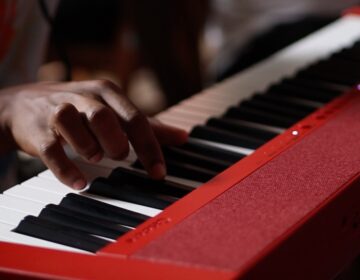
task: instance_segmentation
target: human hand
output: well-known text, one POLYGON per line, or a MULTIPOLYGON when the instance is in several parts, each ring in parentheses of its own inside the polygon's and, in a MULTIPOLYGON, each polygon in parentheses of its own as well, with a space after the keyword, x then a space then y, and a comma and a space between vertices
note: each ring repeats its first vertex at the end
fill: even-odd
POLYGON ((2 131, 7 143, 11 143, 13 148, 18 148, 31 155, 39 157, 55 175, 63 183, 75 189, 83 189, 86 185, 86 180, 83 174, 66 155, 63 149, 63 144, 68 143, 80 156, 93 163, 99 162, 104 155, 117 161, 123 159, 128 155, 129 149, 128 139, 151 178, 160 179, 164 177, 166 172, 164 160, 159 144, 172 145, 178 145, 186 142, 187 136, 185 131, 164 125, 155 120, 149 120, 121 93, 121 89, 111 82, 104 80, 89 81, 58 83, 51 82, 30 84, 0 90, 0 123, 2 131))

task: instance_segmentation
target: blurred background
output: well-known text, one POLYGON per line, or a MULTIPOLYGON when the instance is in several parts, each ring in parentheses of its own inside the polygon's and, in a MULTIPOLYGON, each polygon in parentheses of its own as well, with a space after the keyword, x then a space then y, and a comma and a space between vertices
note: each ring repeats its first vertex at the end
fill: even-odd
MULTIPOLYGON (((211 85, 235 74, 272 54, 278 50, 337 19, 345 9, 360 3, 353 0, 221 0, 158 0, 154 1, 138 0, 61 0, 51 28, 52 32, 44 65, 39 69, 38 76, 39 81, 63 81, 70 73, 73 80, 108 79, 121 86, 124 92, 142 111, 151 116, 211 85)), ((42 163, 22 155, 19 173, 19 181, 29 178, 45 168, 42 163)))
POLYGON ((289 0, 273 0, 269 1, 251 0, 199 0, 195 1, 185 0, 159 0, 155 1, 135 0, 109 0, 105 1, 95 0, 61 0, 59 5, 52 30, 52 35, 45 65, 39 71, 39 80, 65 80, 66 68, 61 60, 63 51, 68 55, 73 80, 82 80, 104 78, 109 79, 122 86, 123 90, 138 107, 148 114, 152 115, 190 96, 203 88, 234 74, 332 21, 341 15, 342 10, 359 2, 351 0, 305 0, 301 1, 289 0))

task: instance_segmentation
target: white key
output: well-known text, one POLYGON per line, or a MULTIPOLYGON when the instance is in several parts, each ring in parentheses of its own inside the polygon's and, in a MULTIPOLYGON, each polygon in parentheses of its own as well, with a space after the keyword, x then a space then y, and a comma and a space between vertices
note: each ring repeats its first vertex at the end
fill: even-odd
MULTIPOLYGON (((22 197, 32 201, 37 201, 49 204, 50 203, 59 204, 66 194, 72 192, 66 189, 65 188, 62 192, 61 189, 58 193, 54 192, 50 192, 47 190, 34 187, 30 185, 20 185, 12 188, 5 192, 5 194, 14 196, 18 197, 22 197)), ((99 201, 117 206, 119 207, 150 216, 154 216, 161 212, 160 210, 153 208, 132 203, 114 199, 82 193, 82 195, 93 198, 99 201)))
POLYGON ((59 181, 52 180, 47 178, 38 177, 34 177, 20 184, 23 186, 29 186, 34 188, 43 190, 45 191, 57 193, 65 195, 70 192, 74 193, 78 193, 78 192, 63 184, 59 181))
POLYGON ((1 207, 14 210, 20 212, 37 216, 40 213, 44 206, 44 204, 35 202, 20 198, 4 195, 0 195, 0 207, 1 207))
POLYGON ((5 208, 0 206, 0 222, 3 223, 14 226, 17 226, 23 219, 28 214, 16 211, 12 209, 5 208))
POLYGON ((62 198, 60 195, 51 192, 45 191, 27 186, 18 185, 11 188, 4 192, 4 196, 5 195, 21 198, 32 201, 48 204, 52 203, 55 204, 59 204, 62 198))

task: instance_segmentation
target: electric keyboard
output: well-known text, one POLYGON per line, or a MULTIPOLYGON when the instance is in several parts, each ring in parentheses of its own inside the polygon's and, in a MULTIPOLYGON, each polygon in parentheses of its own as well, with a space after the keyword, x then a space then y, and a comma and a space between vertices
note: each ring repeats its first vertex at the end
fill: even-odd
POLYGON ((79 159, 77 163, 92 182, 86 192, 78 193, 61 184, 49 170, 4 192, 0 197, 0 273, 5 277, 22 276, 52 278, 151 278, 231 279, 237 277, 244 279, 278 278, 283 279, 327 279, 336 275, 344 265, 360 253, 359 232, 357 228, 360 218, 358 179, 360 159, 360 97, 355 86, 360 79, 360 17, 348 15, 232 78, 200 93, 161 113, 157 117, 164 123, 181 127, 190 133, 189 142, 180 147, 165 147, 164 152, 169 174, 162 182, 151 181, 145 174, 133 153, 123 163, 105 159, 98 165, 92 165, 79 159))

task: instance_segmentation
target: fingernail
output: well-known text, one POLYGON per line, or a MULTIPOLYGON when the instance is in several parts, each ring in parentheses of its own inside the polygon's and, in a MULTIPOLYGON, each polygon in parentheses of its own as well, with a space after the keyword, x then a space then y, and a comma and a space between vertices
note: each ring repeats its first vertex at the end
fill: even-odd
POLYGON ((72 187, 77 190, 81 190, 81 189, 85 188, 86 184, 86 181, 83 179, 78 179, 80 180, 76 180, 73 184, 72 187))
POLYGON ((100 152, 96 154, 89 159, 90 162, 95 163, 99 162, 102 158, 103 157, 103 153, 100 152))
POLYGON ((155 179, 163 179, 165 177, 166 173, 166 169, 164 164, 162 163, 157 163, 153 165, 151 169, 151 176, 155 179))

